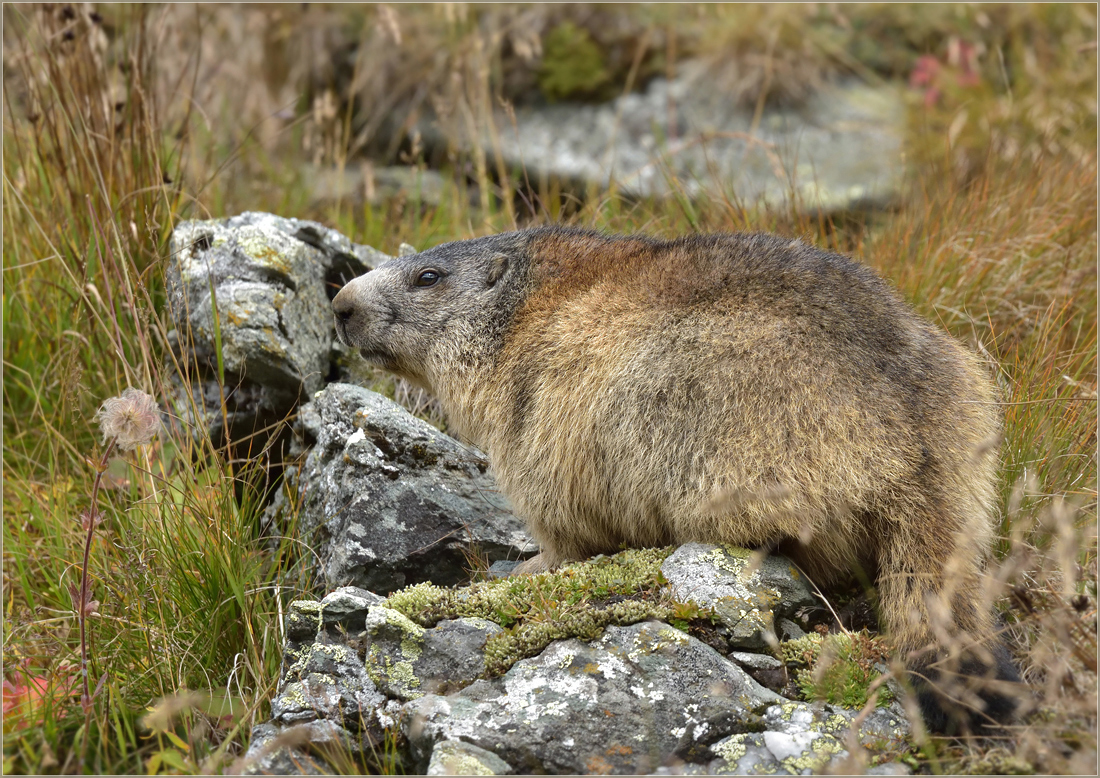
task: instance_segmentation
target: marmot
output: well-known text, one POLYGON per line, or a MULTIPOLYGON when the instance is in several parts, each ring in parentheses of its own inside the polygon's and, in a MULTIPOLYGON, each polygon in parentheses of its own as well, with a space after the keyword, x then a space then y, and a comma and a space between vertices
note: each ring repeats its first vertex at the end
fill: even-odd
POLYGON ((1016 681, 1019 677, 999 640, 980 580, 993 537, 999 421, 993 388, 979 359, 919 316, 870 269, 844 257, 794 240, 763 234, 698 235, 670 241, 546 227, 456 242, 392 260, 347 284, 332 301, 338 337, 372 363, 424 387, 438 398, 454 431, 487 452, 500 485, 541 545, 541 554, 522 566, 526 573, 616 550, 700 541, 780 549, 822 586, 862 569, 877 585, 881 618, 898 650, 908 655, 929 728, 944 732, 1012 716, 1012 696, 989 690, 989 680, 1016 681), (962 709, 935 690, 945 678, 943 645, 970 646, 952 667, 978 694, 963 692, 962 709))

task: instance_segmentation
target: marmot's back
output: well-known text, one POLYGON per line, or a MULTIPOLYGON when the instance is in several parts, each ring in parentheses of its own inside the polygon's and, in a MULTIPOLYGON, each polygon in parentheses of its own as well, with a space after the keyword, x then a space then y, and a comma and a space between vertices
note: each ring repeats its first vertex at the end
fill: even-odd
POLYGON ((919 317, 868 269, 838 255, 766 234, 702 236, 666 241, 548 228, 449 244, 390 262, 347 285, 334 302, 339 332, 371 361, 428 386, 440 399, 454 427, 488 452, 501 485, 543 548, 528 570, 631 546, 719 540, 743 546, 780 545, 822 584, 858 567, 877 577, 883 619, 900 649, 917 649, 933 641, 932 613, 950 614, 940 633, 991 634, 990 608, 982 604, 980 573, 990 545, 999 428, 991 385, 978 361, 944 333, 919 317))
POLYGON ((800 555, 808 568, 829 579, 849 570, 854 550, 868 550, 882 535, 870 517, 908 493, 931 490, 925 471, 946 469, 961 475, 981 497, 970 517, 955 516, 981 545, 988 537, 993 468, 970 461, 997 433, 991 390, 973 360, 948 337, 919 320, 871 271, 842 257, 769 235, 711 236, 664 242, 552 231, 531 238, 530 293, 515 314, 500 353, 500 367, 490 379, 486 417, 504 420, 486 440, 507 490, 519 495, 519 510, 529 516, 554 516, 546 530, 569 558, 635 545, 722 538, 748 545, 815 537, 812 552, 800 555))

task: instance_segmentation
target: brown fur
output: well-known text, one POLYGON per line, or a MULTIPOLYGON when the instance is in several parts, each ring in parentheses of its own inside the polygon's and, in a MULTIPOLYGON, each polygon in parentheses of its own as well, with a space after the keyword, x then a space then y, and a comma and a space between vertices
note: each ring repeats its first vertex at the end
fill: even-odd
POLYGON ((543 548, 527 571, 620 549, 697 541, 780 547, 823 586, 848 575, 857 566, 877 580, 882 617, 898 648, 907 651, 949 639, 947 632, 987 637, 992 629, 989 603, 981 597, 981 573, 992 539, 999 422, 993 389, 979 361, 943 332, 920 318, 871 271, 841 256, 767 234, 696 236, 669 242, 546 228, 449 244, 390 262, 347 285, 334 300, 339 335, 380 365, 424 385, 439 397, 452 427, 488 453, 499 482, 543 548), (432 287, 416 287, 412 280, 426 267, 443 275, 432 287))

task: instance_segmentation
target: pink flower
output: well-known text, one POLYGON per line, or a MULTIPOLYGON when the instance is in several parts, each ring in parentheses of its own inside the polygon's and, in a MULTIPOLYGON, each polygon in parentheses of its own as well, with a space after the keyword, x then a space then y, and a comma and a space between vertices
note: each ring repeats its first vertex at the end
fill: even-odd
POLYGON ((959 68, 960 72, 956 75, 956 80, 959 85, 965 87, 971 87, 979 85, 982 80, 978 71, 978 50, 975 45, 966 41, 954 37, 949 40, 948 49, 948 62, 953 66, 959 68))
POLYGON ((929 55, 925 55, 918 58, 917 62, 910 76, 910 85, 913 87, 925 86, 931 83, 937 74, 940 68, 940 62, 934 57, 929 55))
POLYGON ((127 451, 149 443, 160 427, 160 414, 158 406, 151 396, 137 389, 127 388, 121 396, 108 399, 101 406, 95 417, 100 425, 105 444, 114 439, 120 449, 127 451))

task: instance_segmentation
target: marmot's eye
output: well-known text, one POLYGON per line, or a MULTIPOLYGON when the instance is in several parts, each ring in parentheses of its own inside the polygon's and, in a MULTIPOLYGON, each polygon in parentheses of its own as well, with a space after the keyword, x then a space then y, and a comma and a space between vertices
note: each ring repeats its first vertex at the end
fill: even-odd
POLYGON ((419 287, 426 287, 435 284, 441 277, 440 273, 434 270, 422 270, 417 277, 415 285, 419 287))

